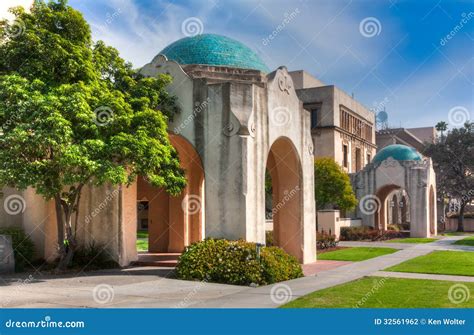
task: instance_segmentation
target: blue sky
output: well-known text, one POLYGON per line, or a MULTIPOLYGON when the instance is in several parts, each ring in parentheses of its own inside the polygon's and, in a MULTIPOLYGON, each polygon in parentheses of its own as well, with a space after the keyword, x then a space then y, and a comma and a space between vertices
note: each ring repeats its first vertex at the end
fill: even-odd
POLYGON ((450 110, 462 108, 461 118, 472 118, 474 111, 474 1, 444 1, 353 0, 290 1, 268 0, 239 1, 213 0, 205 1, 99 0, 70 0, 70 4, 82 12, 91 25, 94 39, 102 39, 119 50, 122 56, 136 67, 143 66, 168 44, 184 36, 181 24, 188 18, 197 18, 203 33, 218 33, 237 39, 256 50, 272 70, 283 64, 290 70, 304 69, 326 83, 338 86, 370 108, 385 106, 391 126, 413 127, 434 125, 439 120, 450 121, 450 110), (375 21, 373 36, 361 27, 361 20, 375 21), (276 29, 279 30, 271 42, 263 43, 264 39, 276 29), (452 31, 452 38, 441 42, 452 31), (284 29, 276 28, 283 23, 284 29))

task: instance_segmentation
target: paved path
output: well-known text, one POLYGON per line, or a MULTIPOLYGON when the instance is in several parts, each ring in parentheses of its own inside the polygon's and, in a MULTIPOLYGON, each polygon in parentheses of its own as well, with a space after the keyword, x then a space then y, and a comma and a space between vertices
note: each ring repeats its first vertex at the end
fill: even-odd
POLYGON ((209 283, 186 281, 171 279, 171 273, 169 269, 151 267, 113 270, 107 270, 73 276, 48 276, 33 273, 31 282, 17 276, 1 276, 0 281, 0 305, 4 307, 172 307, 188 307, 199 308, 204 307, 253 308, 276 307, 300 296, 322 289, 345 283, 366 276, 375 275, 384 269, 415 257, 425 255, 435 250, 465 250, 474 251, 473 247, 459 249, 449 244, 464 237, 455 236, 427 244, 409 244, 395 253, 359 262, 355 262, 325 271, 319 272, 316 275, 267 286, 255 288, 209 283))

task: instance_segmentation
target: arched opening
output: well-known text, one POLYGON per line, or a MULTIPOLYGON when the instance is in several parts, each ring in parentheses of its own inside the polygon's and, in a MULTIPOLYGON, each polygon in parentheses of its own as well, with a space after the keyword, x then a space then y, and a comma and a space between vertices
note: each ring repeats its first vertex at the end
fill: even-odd
POLYGON ((436 203, 435 198, 433 186, 431 184, 429 194, 429 216, 430 230, 430 234, 433 235, 434 235, 436 231, 435 227, 436 223, 435 213, 434 215, 435 207, 436 203))
POLYGON ((410 210, 408 193, 403 189, 396 185, 390 184, 382 187, 376 193, 378 209, 374 214, 375 218, 375 229, 383 230, 387 230, 388 223, 398 226, 399 230, 403 231, 410 230, 409 215, 410 210))
POLYGON ((390 205, 391 209, 391 217, 390 224, 397 225, 398 225, 399 221, 398 219, 399 205, 397 195, 398 192, 394 192, 393 196, 392 194, 390 205))
POLYGON ((162 188, 154 187, 142 177, 137 178, 137 214, 138 238, 148 235, 148 245, 147 250, 140 250, 155 253, 179 253, 183 251, 185 246, 204 238, 204 173, 199 155, 188 141, 179 135, 170 135, 171 143, 178 153, 181 165, 185 172, 187 180, 187 185, 181 194, 175 197, 171 196, 162 188))
POLYGON ((271 183, 266 188, 271 190, 271 200, 265 202, 271 205, 271 212, 266 214, 266 218, 271 218, 273 225, 273 244, 282 248, 290 254, 302 261, 303 255, 302 222, 302 177, 301 164, 297 153, 291 141, 286 138, 278 138, 272 145, 268 155, 266 167, 267 174, 266 183, 271 183))

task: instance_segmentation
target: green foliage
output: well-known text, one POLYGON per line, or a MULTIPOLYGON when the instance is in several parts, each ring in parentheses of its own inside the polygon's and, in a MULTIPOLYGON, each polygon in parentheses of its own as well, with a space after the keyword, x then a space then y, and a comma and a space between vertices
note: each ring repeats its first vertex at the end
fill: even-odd
MULTIPOLYGON (((451 129, 445 136, 444 133, 436 143, 426 145, 425 154, 433 159, 437 182, 437 191, 438 197, 448 197, 460 200, 460 207, 458 221, 458 231, 463 231, 464 210, 466 205, 474 199, 474 177, 472 173, 474 170, 474 122, 466 122, 463 127, 451 129)), ((440 121, 441 127, 439 131, 446 130, 446 124, 440 121)))
POLYGON ((396 238, 405 237, 406 235, 405 233, 393 230, 386 230, 386 231, 374 229, 372 227, 363 226, 359 227, 341 227, 340 234, 340 241, 358 241, 362 240, 379 241, 391 239, 396 238))
POLYGON ((318 209, 324 209, 329 206, 333 206, 341 210, 352 210, 357 204, 357 200, 352 189, 349 177, 335 161, 331 158, 322 157, 315 160, 315 196, 318 209))
POLYGON ((322 250, 331 248, 335 248, 339 242, 336 240, 336 236, 323 231, 324 232, 317 232, 316 237, 317 250, 322 250))
POLYGON ((302 272, 301 267, 295 258, 287 254, 282 250, 276 247, 261 247, 260 259, 257 259, 256 243, 241 241, 230 241, 222 239, 206 239, 206 240, 195 243, 187 247, 184 253, 180 256, 176 270, 177 277, 181 279, 190 280, 196 280, 230 284, 239 285, 244 285, 257 284, 261 285, 273 283, 279 281, 302 277, 302 272))
POLYGON ((167 132, 167 120, 176 110, 174 98, 169 96, 165 89, 171 80, 169 76, 161 76, 157 78, 144 78, 133 70, 130 65, 120 58, 117 51, 100 41, 92 45, 89 26, 80 13, 67 5, 65 1, 47 4, 37 0, 29 14, 20 8, 15 9, 16 23, 23 26, 23 33, 13 36, 7 33, 13 29, 10 23, 3 21, 0 27, 3 42, 0 46, 0 120, 3 132, 0 136, 0 183, 22 189, 32 185, 41 194, 49 199, 60 193, 65 185, 92 183, 98 185, 108 182, 114 184, 128 184, 138 175, 144 175, 156 186, 164 187, 172 194, 179 194, 185 183, 176 152, 170 144, 167 132))
POLYGON ((10 227, 11 228, 0 228, 0 235, 7 235, 11 236, 12 241, 12 245, 14 252, 15 265, 15 269, 18 273, 24 270, 25 266, 31 264, 34 254, 34 245, 32 241, 29 236, 25 234, 25 233, 22 229, 10 227))
POLYGON ((65 258, 64 235, 70 246, 69 252, 73 253, 74 240, 71 221, 72 214, 77 211, 81 191, 85 185, 97 186, 107 183, 114 185, 129 184, 140 175, 144 176, 152 185, 165 188, 171 195, 178 195, 186 184, 184 173, 180 167, 177 153, 170 143, 167 131, 167 122, 177 110, 175 98, 167 94, 166 87, 171 81, 170 76, 164 75, 153 78, 144 78, 119 56, 118 51, 100 42, 93 44, 89 26, 80 13, 67 5, 67 1, 47 2, 35 0, 30 13, 19 7, 11 11, 15 14, 15 22, 0 21, 0 185, 21 189, 32 187, 46 199, 55 199, 59 230, 58 243, 60 256, 69 262, 71 257, 65 258))
POLYGON ((290 255, 280 248, 275 246, 270 247, 264 247, 261 251, 261 264, 263 268, 263 274, 264 284, 270 284, 296 278, 303 277, 303 274, 301 266, 298 261, 294 256, 290 255))

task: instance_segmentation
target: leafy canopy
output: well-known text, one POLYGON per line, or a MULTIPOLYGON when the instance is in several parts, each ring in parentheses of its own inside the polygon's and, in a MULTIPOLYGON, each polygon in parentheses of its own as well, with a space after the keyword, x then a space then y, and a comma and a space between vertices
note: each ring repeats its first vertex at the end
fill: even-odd
POLYGON ((335 161, 331 158, 324 157, 315 159, 315 198, 318 209, 324 209, 330 206, 336 207, 341 210, 351 210, 358 204, 352 188, 349 177, 335 161))
POLYGON ((65 0, 47 3, 36 0, 29 13, 19 6, 12 10, 16 18, 14 22, 0 21, 0 122, 2 126, 0 134, 0 184, 23 189, 32 186, 47 199, 57 196, 67 186, 90 183, 98 185, 108 182, 114 184, 126 184, 131 182, 139 175, 144 175, 155 186, 164 187, 172 194, 178 194, 186 183, 176 152, 171 145, 167 133, 167 122, 177 110, 174 97, 168 95, 165 88, 172 78, 164 75, 156 78, 144 78, 119 56, 118 51, 100 42, 92 43, 89 26, 80 13, 69 6, 65 0))

